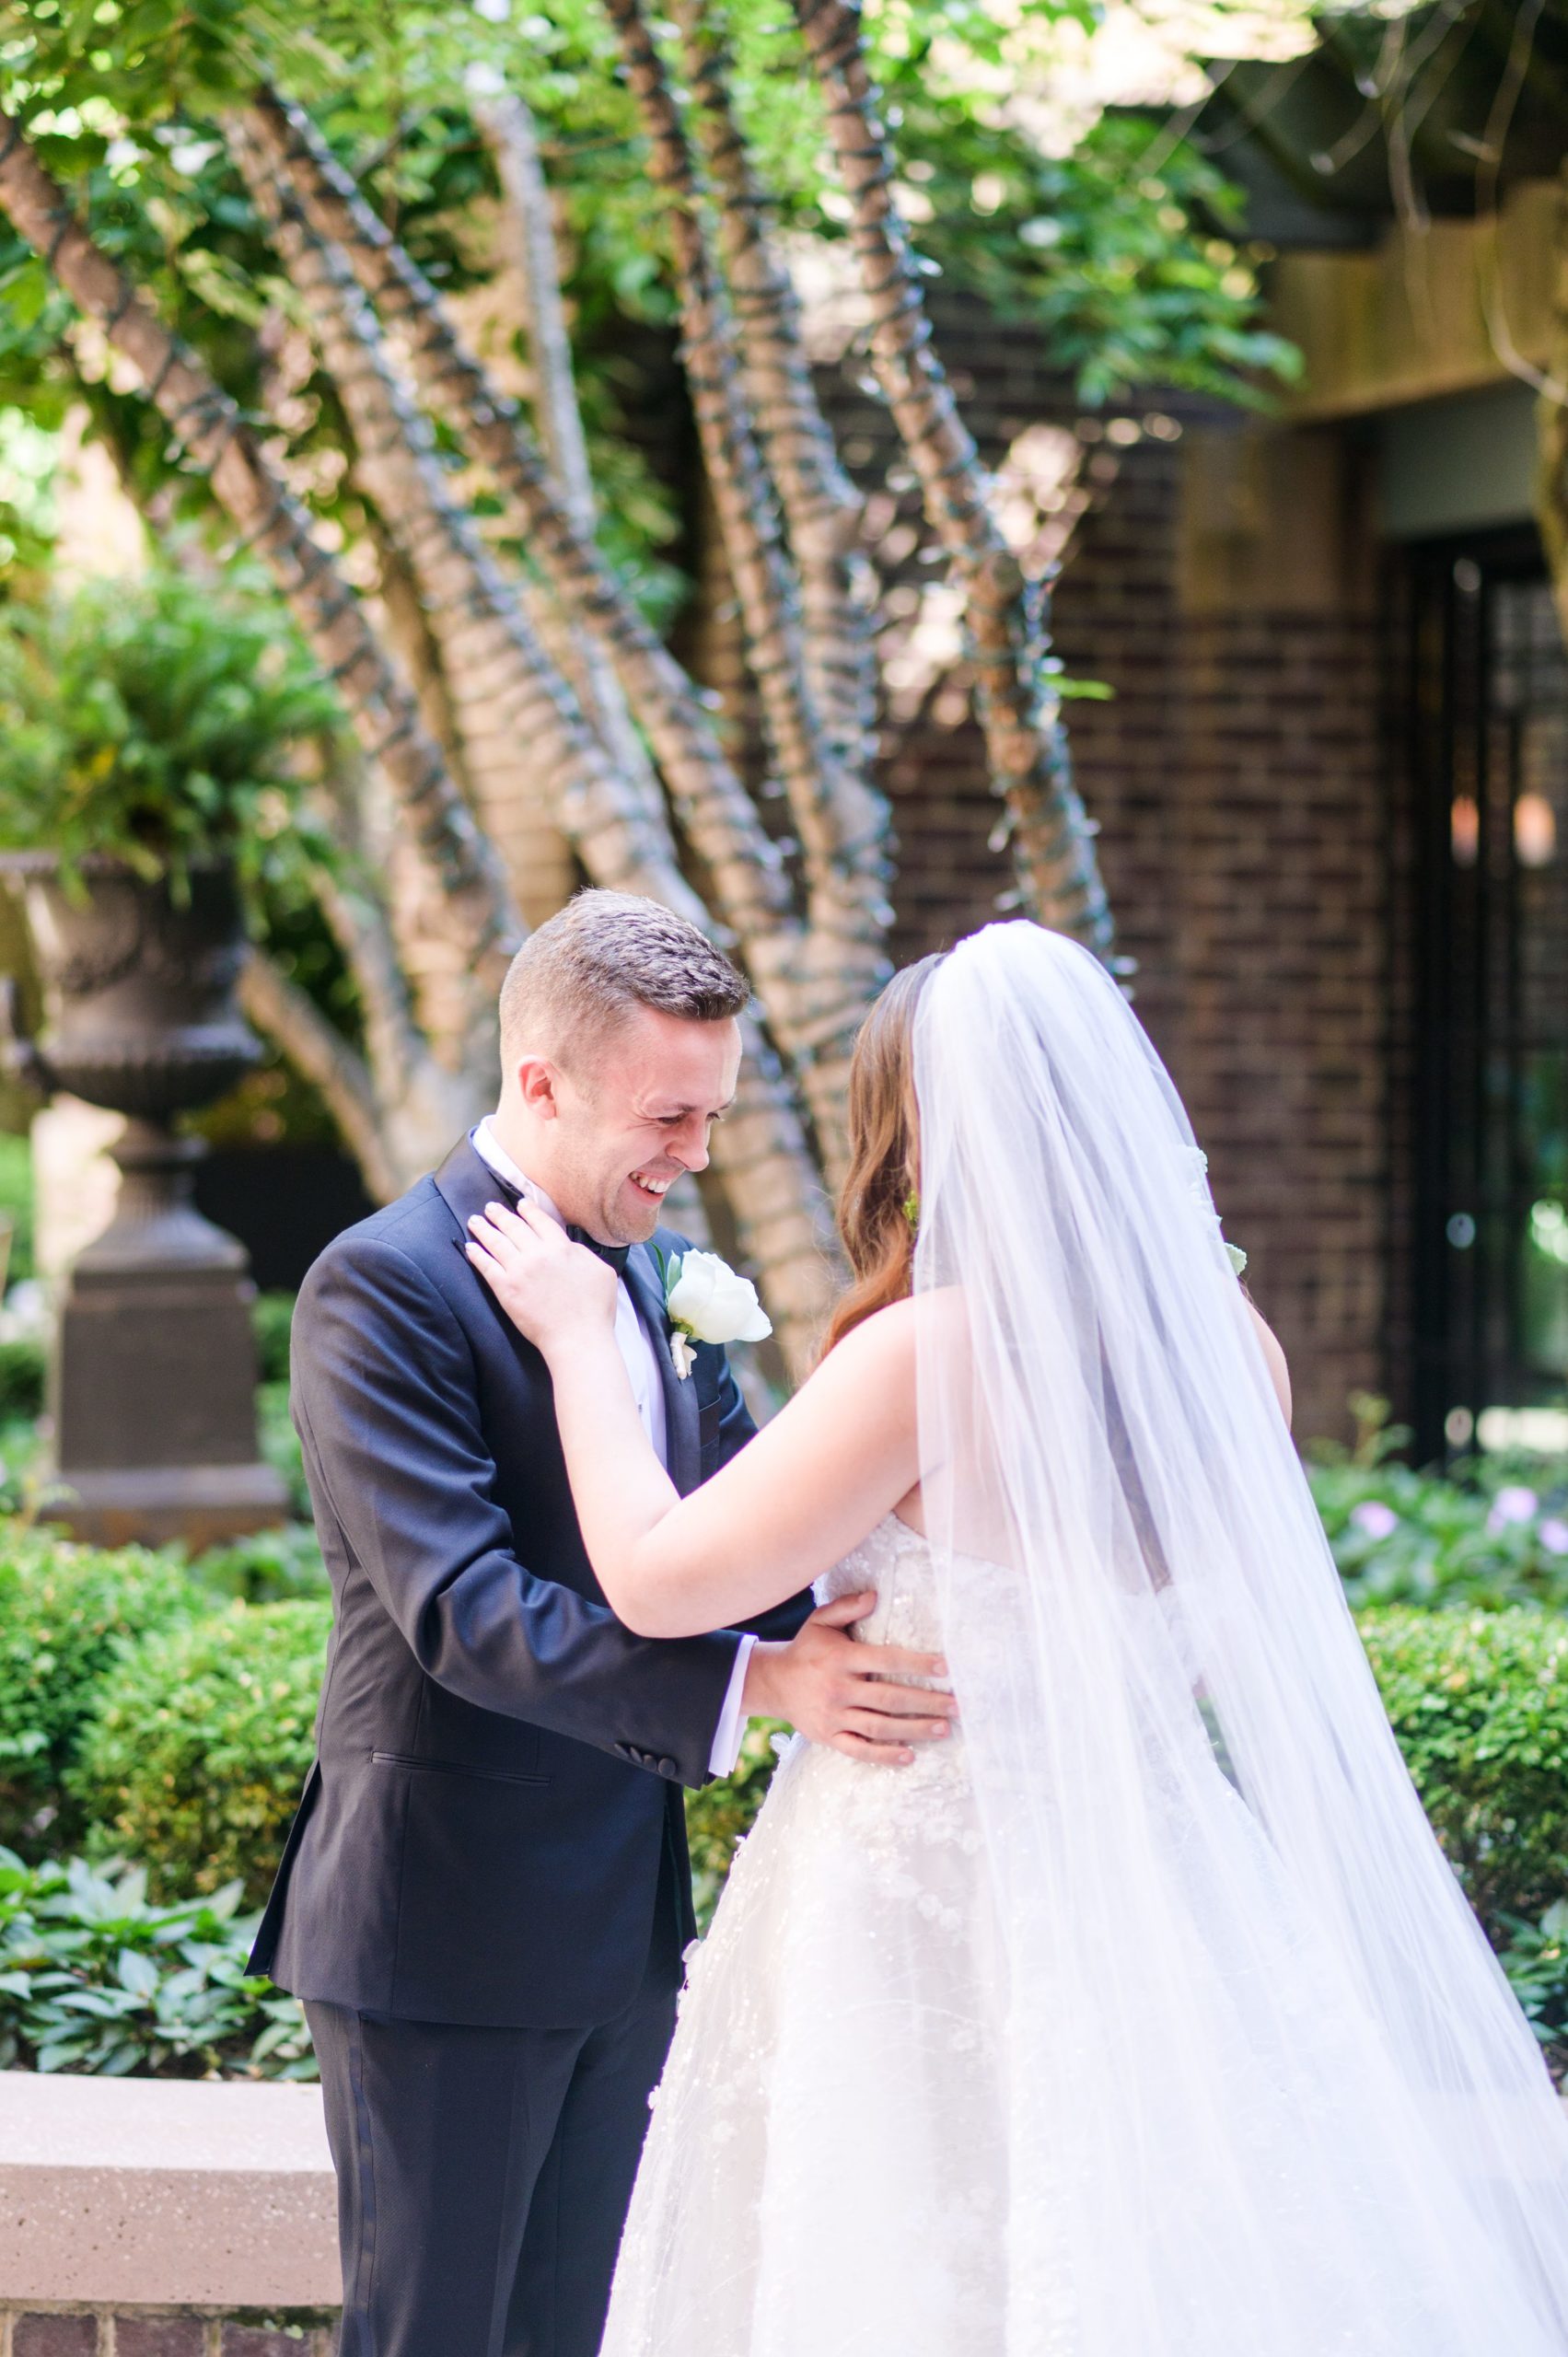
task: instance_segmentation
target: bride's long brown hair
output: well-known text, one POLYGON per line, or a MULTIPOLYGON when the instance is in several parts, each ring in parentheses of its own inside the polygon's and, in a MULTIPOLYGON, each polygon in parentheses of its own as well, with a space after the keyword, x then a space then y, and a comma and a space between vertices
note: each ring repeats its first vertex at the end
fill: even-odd
POLYGON ((823 1345, 824 1355, 859 1323, 911 1292, 919 1171, 912 1064, 912 1029, 920 995, 945 953, 935 953, 895 973, 872 1006, 856 1040, 849 1088, 850 1167, 840 1197, 836 1222, 852 1270, 852 1282, 837 1305, 823 1345))

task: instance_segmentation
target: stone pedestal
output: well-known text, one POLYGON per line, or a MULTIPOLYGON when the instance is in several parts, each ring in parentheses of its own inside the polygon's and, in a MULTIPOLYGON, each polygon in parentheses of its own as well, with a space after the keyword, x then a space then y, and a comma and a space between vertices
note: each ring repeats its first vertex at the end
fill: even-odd
POLYGON ((52 1393, 59 1486, 68 1493, 59 1513, 77 1535, 102 1543, 183 1541, 197 1548, 277 1522, 287 1513, 287 1490, 280 1474, 258 1459, 254 1399, 256 1366, 250 1308, 254 1294, 242 1247, 196 1212, 189 1200, 201 1141, 178 1139, 145 1121, 132 1120, 114 1151, 122 1175, 116 1213, 110 1226, 75 1259, 62 1302, 52 1393))
POLYGON ((15 1039, 10 1061, 45 1091, 62 1088, 128 1117, 114 1155, 122 1177, 110 1225, 78 1254, 64 1287, 52 1377, 57 1482, 64 1498, 49 1513, 93 1541, 206 1544, 282 1521, 288 1511, 286 1483, 259 1458, 254 1400, 256 1366, 249 1308, 254 1295, 242 1247, 194 1210, 191 1182, 202 1143, 175 1134, 173 1117, 218 1097, 261 1053, 233 999, 244 943, 234 876, 218 861, 193 867, 178 889, 109 861, 87 862, 77 888, 67 893, 48 861, 11 856, 4 865, 26 882, 29 918, 50 1016, 42 1040, 15 1039))

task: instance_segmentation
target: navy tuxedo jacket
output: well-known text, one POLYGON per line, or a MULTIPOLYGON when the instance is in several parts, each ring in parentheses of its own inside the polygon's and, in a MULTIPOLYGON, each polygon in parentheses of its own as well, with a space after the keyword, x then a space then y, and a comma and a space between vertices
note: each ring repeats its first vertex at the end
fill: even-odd
MULTIPOLYGON (((549 1374, 461 1253, 469 1217, 498 1194, 497 1181, 465 1139, 435 1176, 333 1242, 308 1274, 294 1318, 293 1409, 334 1601, 334 1622, 312 1767, 251 1960, 298 1996, 410 2019, 499 2026, 582 2026, 613 2018, 635 1995, 648 1960, 662 1857, 673 1863, 683 1942, 692 1932, 681 1787, 703 1785, 736 1656, 733 1632, 670 1642, 635 1638, 611 1614, 586 1558, 558 1440, 549 1374)), ((755 1430, 722 1350, 699 1345, 691 1376, 678 1381, 668 1357, 662 1289, 651 1249, 633 1248, 625 1279, 659 1346, 672 1480, 683 1494, 718 1469, 755 1430)), ((811 1608, 807 1595, 752 1625, 770 1637, 791 1634, 811 1608)))

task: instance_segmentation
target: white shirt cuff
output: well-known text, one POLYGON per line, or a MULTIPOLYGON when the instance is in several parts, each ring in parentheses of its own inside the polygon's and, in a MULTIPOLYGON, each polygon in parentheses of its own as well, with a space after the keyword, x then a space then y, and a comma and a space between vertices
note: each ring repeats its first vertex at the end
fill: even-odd
POLYGON ((742 1706, 747 1668, 758 1639, 754 1634, 744 1634, 739 1638, 732 1674, 710 1754, 709 1770, 714 1778, 725 1779, 733 1774, 738 1761, 745 1723, 742 1706))

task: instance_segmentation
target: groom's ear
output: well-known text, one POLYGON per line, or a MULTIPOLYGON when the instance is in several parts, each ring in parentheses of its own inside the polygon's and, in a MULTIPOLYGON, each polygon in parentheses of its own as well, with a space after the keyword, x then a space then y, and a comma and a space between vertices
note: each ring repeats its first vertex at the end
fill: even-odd
POLYGON ((557 1074, 548 1059, 538 1055, 528 1055, 521 1058, 515 1072, 522 1103, 539 1119, 552 1120, 558 1117, 560 1109, 557 1094, 557 1074))

